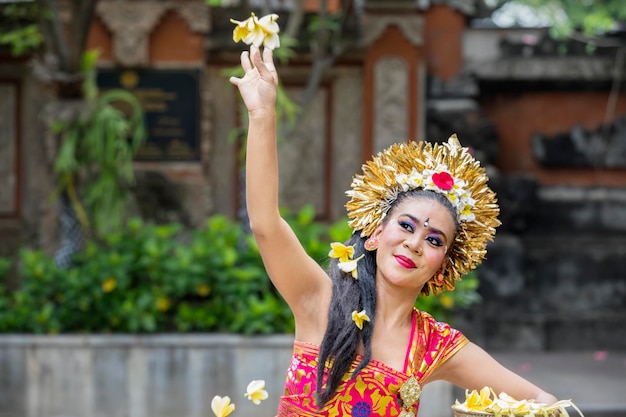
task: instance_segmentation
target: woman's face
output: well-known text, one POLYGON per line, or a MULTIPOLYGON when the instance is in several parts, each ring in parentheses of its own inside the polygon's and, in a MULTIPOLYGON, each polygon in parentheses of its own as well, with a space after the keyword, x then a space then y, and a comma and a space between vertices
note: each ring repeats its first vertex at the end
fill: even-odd
POLYGON ((432 199, 421 197, 413 197, 400 202, 388 215, 387 221, 376 229, 372 235, 380 240, 376 255, 377 268, 377 279, 382 279, 395 286, 420 290, 425 283, 430 279, 441 266, 447 251, 454 239, 454 222, 449 211, 440 203, 432 199))

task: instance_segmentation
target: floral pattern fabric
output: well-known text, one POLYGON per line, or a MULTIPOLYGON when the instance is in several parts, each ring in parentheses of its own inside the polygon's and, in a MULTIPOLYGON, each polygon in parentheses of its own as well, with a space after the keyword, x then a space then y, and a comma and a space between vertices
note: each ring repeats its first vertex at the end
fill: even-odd
MULTIPOLYGON (((421 383, 441 364, 469 341, 462 333, 446 324, 436 321, 430 314, 414 309, 412 324, 412 336, 408 347, 403 372, 396 370, 374 359, 352 380, 352 373, 362 358, 358 355, 343 379, 335 395, 321 410, 317 410, 315 402, 317 363, 319 348, 316 344, 294 341, 294 352, 291 363, 288 369, 284 392, 280 402, 277 417, 307 417, 311 416, 348 417, 399 416, 403 409, 400 404, 399 391, 406 380, 412 375, 421 383)), ((414 406, 412 412, 417 415, 419 400, 414 406)))

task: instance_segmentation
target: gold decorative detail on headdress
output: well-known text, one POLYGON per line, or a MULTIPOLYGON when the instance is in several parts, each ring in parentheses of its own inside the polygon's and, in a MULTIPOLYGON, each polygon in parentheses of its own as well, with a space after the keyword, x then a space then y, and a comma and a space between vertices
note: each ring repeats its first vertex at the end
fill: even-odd
POLYGON ((500 223, 497 218, 499 211, 494 192, 487 186, 488 178, 484 169, 468 150, 460 145, 456 135, 452 135, 446 143, 413 142, 396 144, 379 153, 363 165, 363 173, 355 175, 350 188, 346 193, 351 198, 346 205, 350 226, 356 231, 360 231, 362 237, 370 236, 382 222, 399 193, 410 189, 421 188, 444 194, 456 209, 459 222, 459 229, 448 254, 445 272, 445 285, 439 287, 430 279, 422 290, 423 295, 437 294, 454 288, 455 282, 478 265, 485 256, 487 242, 493 240, 495 229, 500 223))

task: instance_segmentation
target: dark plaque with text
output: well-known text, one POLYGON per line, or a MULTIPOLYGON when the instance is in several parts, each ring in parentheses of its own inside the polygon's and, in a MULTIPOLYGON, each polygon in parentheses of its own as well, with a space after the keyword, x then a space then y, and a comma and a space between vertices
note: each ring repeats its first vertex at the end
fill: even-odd
POLYGON ((199 82, 200 70, 138 69, 98 69, 97 84, 101 91, 112 89, 123 89, 133 94, 141 103, 144 111, 147 131, 147 139, 136 155, 136 160, 175 161, 200 160, 199 141, 199 82))

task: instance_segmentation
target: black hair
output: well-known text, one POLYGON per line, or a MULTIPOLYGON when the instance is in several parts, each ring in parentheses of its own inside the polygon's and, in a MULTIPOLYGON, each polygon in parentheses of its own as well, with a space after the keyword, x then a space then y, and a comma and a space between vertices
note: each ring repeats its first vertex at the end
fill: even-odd
MULTIPOLYGON (((362 342, 364 349, 363 357, 351 375, 352 379, 371 361, 371 339, 375 322, 376 300, 376 252, 367 250, 363 247, 367 237, 360 237, 361 230, 354 232, 346 244, 354 247, 354 259, 364 255, 357 263, 357 280, 338 269, 338 259, 331 259, 328 272, 333 284, 333 289, 328 314, 328 323, 320 348, 317 367, 316 397, 319 410, 330 400, 356 357, 358 345, 362 342), (355 325, 351 313, 357 311, 365 310, 370 318, 369 322, 365 323, 362 330, 355 325)), ((449 212, 455 223, 455 234, 459 226, 455 209, 445 195, 431 191, 418 189, 400 193, 389 209, 388 214, 399 204, 409 198, 427 198, 441 203, 449 212)), ((382 223, 388 221, 387 215, 382 223)))

